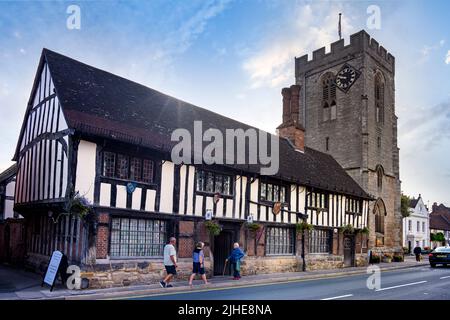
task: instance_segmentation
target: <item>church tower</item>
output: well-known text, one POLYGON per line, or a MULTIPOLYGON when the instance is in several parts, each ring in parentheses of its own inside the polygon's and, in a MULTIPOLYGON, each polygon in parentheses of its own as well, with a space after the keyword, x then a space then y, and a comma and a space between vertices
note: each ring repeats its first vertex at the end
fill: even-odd
POLYGON ((401 250, 401 228, 399 162, 399 149, 397 145, 397 118, 395 114, 395 58, 390 54, 363 30, 350 36, 350 44, 345 46, 343 39, 331 44, 331 51, 327 54, 324 47, 313 52, 312 60, 308 60, 308 54, 295 59, 295 73, 296 85, 300 87, 299 102, 299 125, 305 129, 305 146, 331 154, 357 183, 376 200, 371 203, 368 222, 370 229, 369 248, 375 251, 387 252, 401 250))

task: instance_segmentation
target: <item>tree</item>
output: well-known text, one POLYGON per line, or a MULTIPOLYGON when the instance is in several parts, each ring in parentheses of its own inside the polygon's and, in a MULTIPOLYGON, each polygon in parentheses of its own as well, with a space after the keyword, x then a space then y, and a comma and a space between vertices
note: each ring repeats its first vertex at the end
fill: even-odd
POLYGON ((401 213, 403 217, 409 217, 410 215, 409 209, 410 205, 410 198, 406 195, 402 194, 401 197, 401 213))

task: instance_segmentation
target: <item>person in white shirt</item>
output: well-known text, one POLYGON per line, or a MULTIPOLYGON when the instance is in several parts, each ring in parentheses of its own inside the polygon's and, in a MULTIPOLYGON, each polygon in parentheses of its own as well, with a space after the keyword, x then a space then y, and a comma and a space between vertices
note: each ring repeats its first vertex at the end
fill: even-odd
POLYGON ((164 265, 167 272, 167 276, 161 281, 160 282, 160 286, 164 288, 167 287, 171 287, 173 286, 169 283, 177 273, 176 270, 177 266, 176 259, 176 251, 175 247, 176 243, 176 238, 172 237, 171 237, 168 244, 164 247, 164 265))

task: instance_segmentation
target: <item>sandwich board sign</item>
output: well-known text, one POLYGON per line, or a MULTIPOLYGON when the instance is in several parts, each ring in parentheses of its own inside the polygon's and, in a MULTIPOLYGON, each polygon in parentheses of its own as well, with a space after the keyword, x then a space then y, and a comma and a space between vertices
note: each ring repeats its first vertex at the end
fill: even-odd
POLYGON ((63 257, 63 253, 59 251, 54 251, 51 257, 45 276, 41 285, 43 287, 44 283, 50 285, 50 291, 52 291, 57 277, 57 275, 60 269, 61 262, 63 257))

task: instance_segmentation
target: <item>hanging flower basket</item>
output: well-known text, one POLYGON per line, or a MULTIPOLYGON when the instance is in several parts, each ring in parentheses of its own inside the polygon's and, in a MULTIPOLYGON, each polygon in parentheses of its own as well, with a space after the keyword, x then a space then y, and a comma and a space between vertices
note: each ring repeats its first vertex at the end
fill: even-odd
POLYGON ((369 228, 365 227, 359 231, 361 234, 369 235, 370 231, 369 228))
POLYGON ((206 229, 207 229, 209 234, 213 236, 215 236, 219 235, 222 230, 221 226, 216 222, 212 221, 206 221, 205 224, 206 229))
POLYGON ((84 219, 93 211, 93 207, 92 205, 87 198, 79 194, 79 192, 76 192, 67 202, 65 206, 65 210, 66 214, 75 216, 81 218, 79 219, 84 219))
POLYGON ((314 227, 313 225, 306 222, 307 221, 303 221, 296 224, 296 230, 298 233, 302 233, 304 231, 310 231, 314 229, 314 227))
POLYGON ((255 233, 261 229, 262 225, 261 225, 257 223, 246 223, 246 228, 251 232, 255 233))
POLYGON ((355 233, 355 229, 354 228, 351 224, 348 224, 341 228, 341 229, 344 234, 353 234, 355 233))

